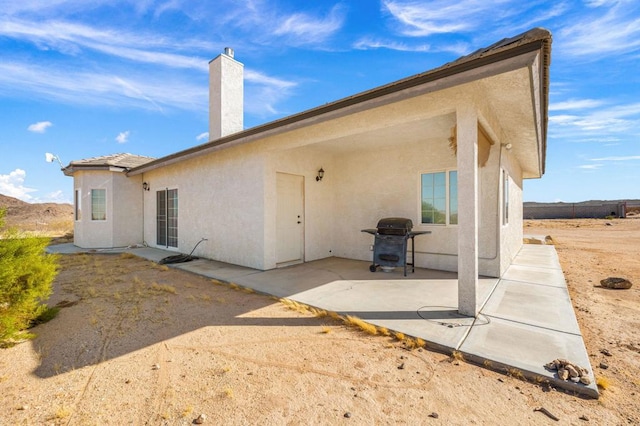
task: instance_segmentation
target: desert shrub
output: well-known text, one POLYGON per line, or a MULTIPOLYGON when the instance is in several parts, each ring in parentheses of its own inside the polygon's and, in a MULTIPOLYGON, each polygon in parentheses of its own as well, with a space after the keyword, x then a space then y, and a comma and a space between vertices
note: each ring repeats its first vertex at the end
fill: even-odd
MULTIPOLYGON (((47 316, 52 314, 43 302, 51 294, 53 281, 57 273, 57 257, 45 252, 49 239, 21 235, 17 230, 10 229, 0 233, 0 342, 10 339, 18 332, 27 328, 41 315, 47 316)), ((0 229, 4 226, 4 210, 0 210, 0 229)))

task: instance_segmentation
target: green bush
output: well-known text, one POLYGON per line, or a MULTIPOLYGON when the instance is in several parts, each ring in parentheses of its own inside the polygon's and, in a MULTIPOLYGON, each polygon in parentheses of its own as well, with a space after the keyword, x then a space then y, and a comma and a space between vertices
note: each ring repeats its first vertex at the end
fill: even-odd
MULTIPOLYGON (((57 273, 57 257, 46 253, 45 250, 49 242, 49 239, 24 236, 14 229, 9 229, 0 233, 0 343, 15 337, 17 333, 29 327, 33 321, 50 309, 43 303, 52 292, 52 283, 57 273)), ((4 227, 4 219, 5 211, 0 209, 0 228, 4 227)))

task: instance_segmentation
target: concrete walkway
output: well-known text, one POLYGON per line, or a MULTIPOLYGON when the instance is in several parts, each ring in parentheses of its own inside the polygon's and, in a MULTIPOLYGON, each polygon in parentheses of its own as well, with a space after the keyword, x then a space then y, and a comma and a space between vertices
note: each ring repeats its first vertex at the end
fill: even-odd
MULTIPOLYGON (((457 311, 457 274, 418 268, 405 278, 400 268, 392 272, 369 272, 369 262, 330 258, 274 270, 262 271, 205 259, 171 265, 176 268, 245 287, 267 294, 342 314, 355 316, 369 323, 425 340, 428 348, 449 353, 454 350, 461 352, 466 360, 495 369, 551 382, 555 386, 597 399, 598 391, 555 248, 551 245, 523 245, 512 264, 501 278, 481 278, 478 283, 479 315, 475 318, 460 316, 457 311), (545 370, 544 365, 557 358, 564 358, 588 370, 593 383, 587 385, 558 379, 555 372, 545 370)), ((128 249, 91 250, 91 252, 116 253, 127 251, 156 262, 175 253, 147 247, 128 249)), ((82 251, 70 243, 50 247, 49 252, 68 253, 82 251)))

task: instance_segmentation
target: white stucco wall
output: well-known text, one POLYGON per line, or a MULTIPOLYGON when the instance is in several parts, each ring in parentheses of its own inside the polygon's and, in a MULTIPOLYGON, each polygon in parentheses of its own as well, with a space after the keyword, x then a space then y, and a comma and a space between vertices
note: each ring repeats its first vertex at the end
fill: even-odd
POLYGON ((112 203, 111 216, 113 220, 113 246, 118 247, 125 247, 143 242, 142 227, 143 216, 142 212, 143 208, 142 197, 143 197, 142 180, 142 176, 127 177, 124 173, 117 173, 112 173, 113 184, 113 188, 111 198, 112 203))
MULTIPOLYGON (((501 251, 500 256, 500 275, 506 270, 522 246, 523 242, 523 186, 522 171, 519 164, 507 149, 503 149, 503 155, 502 168, 507 171, 509 178, 509 218, 507 224, 502 224, 500 230, 501 251)), ((501 204, 500 217, 502 218, 503 210, 501 204)))
POLYGON ((121 171, 115 172, 104 170, 79 170, 74 173, 74 190, 80 190, 80 201, 81 219, 74 222, 74 244, 83 248, 102 248, 121 247, 142 242, 142 182, 140 177, 127 178, 121 171), (91 193, 91 189, 106 189, 106 220, 91 220, 91 193))
POLYGON ((194 255, 261 269, 264 267, 264 158, 258 154, 256 146, 243 145, 236 148, 217 152, 144 173, 142 179, 151 185, 151 190, 144 193, 144 240, 149 246, 163 248, 156 243, 156 191, 166 188, 178 190, 178 252, 189 253, 202 238, 209 240, 200 244, 194 255))

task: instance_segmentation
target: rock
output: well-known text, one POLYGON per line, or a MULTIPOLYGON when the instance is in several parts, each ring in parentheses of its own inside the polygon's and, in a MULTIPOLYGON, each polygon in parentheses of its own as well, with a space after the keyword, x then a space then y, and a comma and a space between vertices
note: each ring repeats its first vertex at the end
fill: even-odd
POLYGON ((27 410, 29 409, 29 405, 25 405, 27 404, 20 406, 16 409, 22 411, 27 410))
POLYGON ((405 368, 405 363, 402 363, 402 364, 397 367, 397 368, 401 370, 405 368))
POLYGON ((586 415, 583 415, 579 417, 580 420, 587 421, 588 423, 589 419, 586 415))
POLYGON ((349 412, 345 412, 344 415, 345 418, 351 418, 351 413, 349 412))
POLYGON ((587 385, 591 384, 591 380, 589 376, 588 375, 584 375, 579 378, 580 383, 587 385))
POLYGON ((576 376, 577 377, 570 377, 570 380, 575 383, 581 382, 580 381, 580 377, 576 376))
POLYGON ((558 377, 562 380, 567 380, 569 376, 569 372, 564 368, 562 368, 558 370, 558 377))
POLYGON ((153 365, 152 366, 152 370, 158 370, 160 369, 160 365, 159 364, 155 364, 153 365))
POLYGON ((569 375, 569 377, 572 378, 579 377, 580 375, 578 371, 573 365, 569 364, 564 368, 568 371, 569 375))
POLYGON ((554 360, 543 366, 549 370, 557 370, 558 368, 558 364, 555 362, 558 360, 554 360))
POLYGON ((600 352, 601 353, 606 356, 612 356, 612 355, 609 350, 605 348, 606 349, 601 349, 600 352))
POLYGON ((432 412, 432 413, 428 415, 430 417, 435 419, 439 418, 439 417, 438 413, 434 412, 432 412))
POLYGON ((628 280, 624 278, 614 277, 610 277, 600 281, 601 286, 605 288, 614 289, 628 289, 632 287, 632 283, 628 280))
POLYGON ((193 423, 196 424, 203 424, 206 420, 206 415, 204 414, 200 414, 197 418, 193 420, 193 423))

